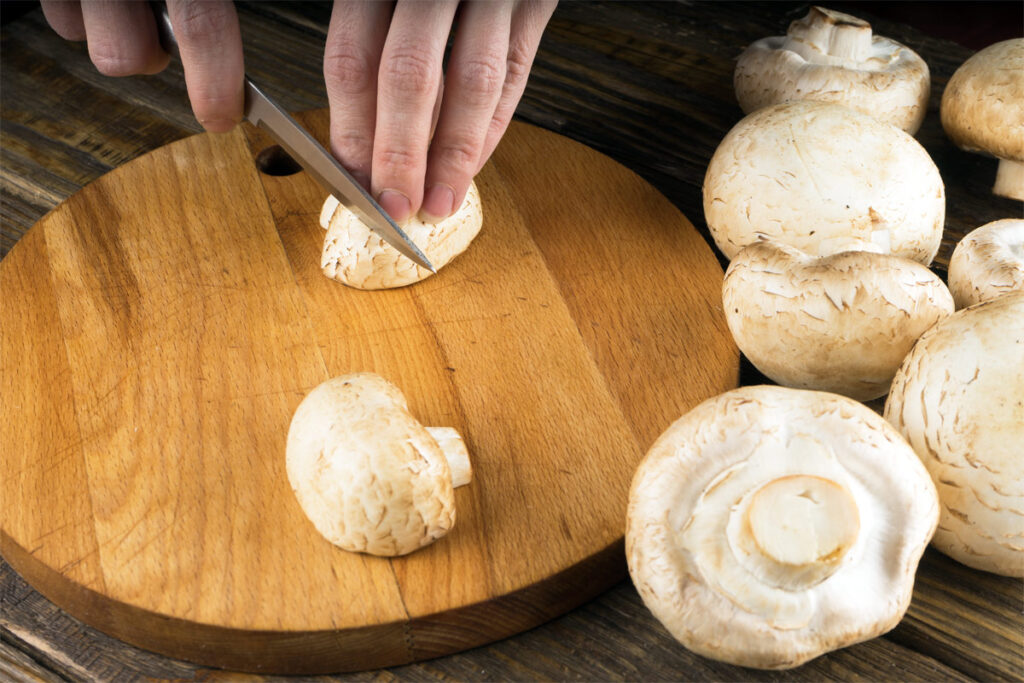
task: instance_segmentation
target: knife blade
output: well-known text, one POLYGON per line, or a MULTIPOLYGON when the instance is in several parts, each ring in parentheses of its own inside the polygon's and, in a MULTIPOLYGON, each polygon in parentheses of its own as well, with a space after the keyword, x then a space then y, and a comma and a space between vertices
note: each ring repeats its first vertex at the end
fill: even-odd
MULTIPOLYGON (((276 142, 322 186, 357 216, 372 230, 401 253, 421 267, 436 272, 426 256, 359 183, 354 180, 335 158, 292 117, 263 92, 246 75, 244 83, 245 100, 244 116, 253 124, 267 131, 276 142)), ((166 5, 154 6, 161 45, 170 54, 180 57, 166 5)))

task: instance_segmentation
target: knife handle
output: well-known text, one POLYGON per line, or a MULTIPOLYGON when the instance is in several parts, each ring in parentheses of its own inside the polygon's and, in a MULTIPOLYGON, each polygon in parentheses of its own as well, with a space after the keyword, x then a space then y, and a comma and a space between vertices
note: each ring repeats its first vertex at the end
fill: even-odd
POLYGON ((180 59, 180 54, 177 41, 174 35, 173 29, 166 5, 164 2, 151 2, 150 5, 153 10, 155 16, 159 41, 163 49, 172 56, 180 59))

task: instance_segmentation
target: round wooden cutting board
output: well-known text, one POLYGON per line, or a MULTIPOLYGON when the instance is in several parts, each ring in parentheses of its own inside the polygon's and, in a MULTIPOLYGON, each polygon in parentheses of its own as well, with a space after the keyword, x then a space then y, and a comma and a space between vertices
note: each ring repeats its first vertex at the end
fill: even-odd
MULTIPOLYGON (((254 158, 271 143, 252 127, 226 135, 196 135, 138 158, 89 185, 42 219, 0 263, 0 549, 9 563, 45 596, 90 625, 144 648, 208 665, 248 671, 306 673, 373 668, 429 658, 492 641, 539 624, 595 595, 626 576, 622 542, 628 488, 635 467, 654 439, 689 407, 738 383, 738 356, 720 310, 721 269, 705 241, 667 200, 632 172, 581 144, 527 125, 515 124, 477 180, 484 203, 485 225, 473 245, 438 275, 400 290, 364 293, 327 280, 318 269, 323 233, 317 219, 325 193, 304 173, 277 177, 260 172, 254 158), (305 394, 328 377, 355 371, 377 371, 398 385, 423 424, 455 427, 466 437, 475 479, 456 493, 457 523, 449 535, 422 551, 395 560, 348 553, 323 540, 303 515, 284 473, 285 440, 292 413, 305 394)), ((321 110, 299 117, 321 140, 327 136, 327 114, 321 110)))

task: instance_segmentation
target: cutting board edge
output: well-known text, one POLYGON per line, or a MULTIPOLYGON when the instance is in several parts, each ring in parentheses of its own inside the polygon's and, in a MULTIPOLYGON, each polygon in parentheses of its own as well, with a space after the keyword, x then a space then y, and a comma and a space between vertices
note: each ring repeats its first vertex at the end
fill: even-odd
POLYGON ((284 675, 316 675, 362 671, 397 666, 448 655, 501 640, 559 617, 627 578, 623 537, 567 569, 529 586, 473 604, 426 616, 343 630, 295 631, 253 630, 198 623, 157 613, 100 594, 88 587, 69 579, 34 557, 0 527, 0 555, 34 589, 70 615, 109 636, 148 651, 201 665, 248 673, 284 675), (192 635, 186 642, 175 637, 183 633, 192 635), (338 647, 345 640, 351 640, 351 647, 338 647))

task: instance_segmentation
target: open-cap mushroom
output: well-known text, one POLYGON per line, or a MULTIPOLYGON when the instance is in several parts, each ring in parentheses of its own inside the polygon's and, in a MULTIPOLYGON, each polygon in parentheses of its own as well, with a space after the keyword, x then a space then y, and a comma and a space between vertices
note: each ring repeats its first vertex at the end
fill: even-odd
POLYGON ((958 243, 951 258, 948 273, 949 286, 958 309, 991 299, 1011 291, 1024 290, 1024 219, 1003 219, 986 224, 972 231, 958 243))
POLYGON ((723 302, 727 323, 739 348, 764 375, 785 386, 836 392, 864 401, 884 395, 907 352, 922 333, 954 310, 953 298, 940 278, 920 263, 895 256, 864 251, 844 252, 824 257, 811 257, 792 247, 768 240, 744 247, 729 264, 723 284, 723 302))
POLYGON ((923 147, 911 135, 859 112, 835 104, 812 101, 797 101, 765 107, 742 119, 721 142, 708 165, 703 188, 703 204, 708 227, 719 249, 730 259, 743 247, 764 235, 814 255, 827 255, 873 244, 883 252, 929 264, 940 247, 945 213, 945 190, 937 168, 923 147))
POLYGON ((791 23, 785 36, 773 36, 753 42, 739 57, 734 74, 734 84, 738 101, 745 114, 766 106, 792 100, 814 100, 832 102, 855 109, 913 134, 919 129, 925 115, 930 89, 929 70, 924 60, 909 48, 893 40, 873 34, 869 23, 850 15, 814 6, 804 18, 791 23))
POLYGON ((941 518, 932 545, 967 566, 1009 576, 1024 577, 1024 292, 1012 292, 954 313, 924 334, 910 352, 895 377, 884 411, 885 417, 906 437, 930 472, 938 490, 941 503, 941 518))
POLYGON ((916 567, 938 520, 938 500, 928 473, 905 441, 881 417, 860 403, 834 394, 768 386, 748 386, 705 401, 671 425, 647 453, 632 481, 627 519, 626 550, 630 574, 646 606, 681 644, 701 655, 743 666, 771 669, 793 668, 823 653, 877 636, 895 627, 909 606, 916 567))
POLYGON ((1000 160, 993 191, 997 195, 1024 201, 1024 37, 993 44, 978 52, 962 64, 951 77, 942 96, 940 111, 942 125, 946 133, 957 146, 969 151, 992 155, 1000 160))
POLYGON ((456 429, 424 427, 410 414, 402 391, 377 374, 359 373, 329 379, 310 392, 299 405, 291 421, 286 448, 286 465, 289 482, 302 508, 319 533, 334 544, 346 550, 393 557, 410 553, 445 535, 456 521, 453 488, 470 483, 471 471, 467 450, 456 429))
MULTIPOLYGON (((355 214, 342 205, 332 196, 327 197, 321 211, 320 222, 323 227, 327 221, 327 233, 324 241, 321 262, 322 271, 328 277, 351 287, 368 290, 400 287, 420 281, 433 274, 403 255, 366 226, 355 214)), ((465 250, 478 233, 483 221, 482 205, 478 189, 473 181, 460 208, 452 215, 437 223, 429 223, 416 216, 402 225, 403 231, 420 248, 438 271, 465 250)))

